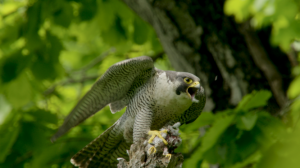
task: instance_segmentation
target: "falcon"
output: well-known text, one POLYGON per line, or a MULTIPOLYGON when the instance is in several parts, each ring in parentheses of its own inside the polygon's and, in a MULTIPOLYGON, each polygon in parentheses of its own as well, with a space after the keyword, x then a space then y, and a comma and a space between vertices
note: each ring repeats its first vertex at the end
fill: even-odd
POLYGON ((206 99, 203 88, 198 77, 190 73, 185 72, 167 71, 160 70, 154 67, 153 61, 150 57, 142 56, 119 62, 111 66, 78 103, 65 119, 63 124, 51 139, 52 142, 75 126, 94 114, 109 104, 112 113, 115 113, 127 106, 125 113, 109 128, 98 137, 71 158, 71 163, 82 168, 117 167, 119 157, 128 158, 126 150, 129 150, 131 143, 137 143, 146 138, 149 134, 152 136, 147 143, 152 143, 153 137, 157 136, 163 140, 166 145, 167 143, 160 133, 167 130, 156 131, 166 126, 172 125, 178 122, 182 124, 187 124, 197 119, 201 112, 205 104, 206 99))

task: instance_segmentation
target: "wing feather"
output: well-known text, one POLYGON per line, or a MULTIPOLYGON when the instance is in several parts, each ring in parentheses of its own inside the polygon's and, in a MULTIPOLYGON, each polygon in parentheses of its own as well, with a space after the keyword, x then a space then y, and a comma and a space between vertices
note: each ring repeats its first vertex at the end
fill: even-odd
POLYGON ((103 75, 93 86, 77 104, 66 118, 64 121, 63 125, 59 128, 57 132, 51 139, 52 142, 65 133, 73 127, 77 125, 110 103, 120 100, 126 96, 129 92, 133 92, 137 88, 147 81, 152 74, 155 69, 153 64, 153 60, 149 57, 145 56, 135 58, 126 60, 115 64, 108 69, 103 75))

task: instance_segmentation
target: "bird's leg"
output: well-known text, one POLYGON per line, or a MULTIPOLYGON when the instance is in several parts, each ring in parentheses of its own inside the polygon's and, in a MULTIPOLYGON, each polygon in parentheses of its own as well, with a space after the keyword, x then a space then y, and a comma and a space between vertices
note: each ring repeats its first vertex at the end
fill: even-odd
MULTIPOLYGON (((164 143, 166 145, 168 144, 166 140, 161 136, 161 133, 167 133, 167 132, 166 128, 165 130, 159 131, 155 130, 153 131, 149 131, 148 134, 151 135, 151 136, 148 141, 149 144, 153 142, 153 141, 156 136, 160 138, 164 143)), ((154 154, 156 153, 156 149, 155 146, 153 146, 148 150, 149 152, 149 154, 154 154)))
MULTIPOLYGON (((167 129, 162 130, 160 131, 154 130, 150 130, 152 123, 152 118, 153 112, 150 105, 148 109, 147 106, 143 109, 139 111, 136 115, 134 123, 133 132, 133 142, 135 143, 139 143, 140 140, 144 138, 145 138, 145 134, 146 132, 150 135, 151 135, 150 139, 148 141, 149 144, 152 144, 153 141, 156 136, 162 140, 165 145, 169 144, 168 143, 162 136, 161 133, 167 133, 167 129), (151 119, 151 120, 149 119, 150 117, 151 119)), ((152 154, 156 153, 156 149, 157 150, 155 146, 157 144, 153 144, 148 150, 148 154, 152 154)))
POLYGON ((149 131, 148 134, 151 135, 152 135, 150 139, 149 138, 148 143, 152 143, 155 137, 156 136, 160 138, 164 143, 166 146, 168 144, 166 140, 161 136, 161 133, 167 133, 167 130, 165 129, 161 131, 155 131, 157 130, 151 131, 149 131))

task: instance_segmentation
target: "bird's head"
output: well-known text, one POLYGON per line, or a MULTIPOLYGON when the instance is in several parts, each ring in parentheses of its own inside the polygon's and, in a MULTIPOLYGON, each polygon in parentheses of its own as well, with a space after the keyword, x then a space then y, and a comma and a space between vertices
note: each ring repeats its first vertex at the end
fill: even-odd
POLYGON ((198 91, 200 91, 201 86, 200 83, 200 79, 196 76, 190 73, 182 72, 178 72, 177 75, 177 81, 178 85, 176 90, 176 94, 179 95, 182 93, 187 94, 188 96, 192 101, 193 102, 198 103, 198 101, 195 97, 198 91))

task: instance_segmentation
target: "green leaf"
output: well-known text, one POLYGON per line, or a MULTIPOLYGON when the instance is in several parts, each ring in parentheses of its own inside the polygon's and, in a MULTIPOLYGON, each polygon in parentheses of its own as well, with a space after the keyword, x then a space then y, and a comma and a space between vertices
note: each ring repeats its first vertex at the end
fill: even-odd
POLYGON ((283 124, 281 120, 270 115, 268 112, 264 111, 260 111, 258 112, 257 113, 258 117, 255 125, 251 131, 257 143, 259 144, 261 149, 266 149, 275 142, 282 136, 285 131, 284 129, 285 129, 283 124))
POLYGON ((4 162, 7 155, 9 155, 10 151, 18 136, 20 129, 18 122, 19 123, 20 116, 15 112, 11 112, 7 117, 5 120, 4 125, 3 123, 0 127, 0 150, 1 148, 0 157, 0 163, 2 163, 4 162))
POLYGON ((141 45, 145 43, 147 41, 149 33, 149 28, 147 27, 149 27, 141 18, 135 17, 133 24, 134 28, 133 37, 134 42, 137 44, 141 45))
POLYGON ((53 80, 57 77, 57 73, 59 73, 59 64, 53 64, 52 62, 46 61, 40 60, 42 61, 38 61, 34 62, 30 69, 36 79, 41 80, 43 80, 48 79, 53 80))
POLYGON ((46 51, 42 52, 41 50, 42 58, 46 61, 50 61, 54 63, 59 63, 59 58, 61 50, 64 48, 62 44, 62 42, 58 37, 51 33, 52 32, 47 31, 46 34, 46 39, 45 39, 47 43, 45 45, 47 46, 43 46, 46 48, 46 51))
POLYGON ((300 152, 299 147, 300 149, 300 140, 299 142, 300 136, 300 127, 299 121, 298 123, 293 129, 289 129, 281 138, 281 139, 272 145, 268 150, 263 153, 262 157, 257 165, 257 168, 280 168, 284 167, 291 168, 299 168, 300 162, 299 158, 300 152))
POLYGON ((237 127, 242 130, 251 130, 254 126, 256 122, 257 118, 257 114, 253 112, 247 112, 247 114, 239 117, 239 119, 237 121, 237 127))
MULTIPOLYGON (((64 3, 60 4, 61 7, 54 12, 53 15, 54 19, 53 17, 54 23, 55 23, 64 27, 67 28, 70 24, 72 20, 73 14, 73 10, 72 6, 68 3, 64 3)), ((87 13, 81 13, 79 14, 83 14, 85 17, 88 12, 84 11, 82 11, 87 13)))
POLYGON ((207 125, 211 125, 214 122, 215 118, 214 114, 211 112, 202 112, 200 116, 193 122, 188 124, 185 124, 180 127, 180 131, 181 130, 186 133, 191 132, 192 132, 199 129, 199 128, 207 125))
POLYGON ((4 120, 11 110, 12 108, 11 106, 7 101, 4 96, 5 95, 0 94, 0 126, 4 120))
POLYGON ((121 38, 127 39, 126 28, 123 26, 121 22, 122 22, 121 18, 118 16, 117 15, 115 22, 115 27, 119 35, 123 37, 121 38))
POLYGON ((21 107, 29 102, 33 96, 33 91, 30 82, 27 77, 26 73, 23 72, 18 78, 12 81, 5 86, 5 88, 4 92, 7 99, 10 103, 10 104, 16 108, 17 108, 21 107))
POLYGON ((212 126, 207 132, 203 138, 202 145, 201 144, 201 149, 203 153, 210 149, 210 148, 214 146, 217 141, 222 134, 232 122, 235 117, 235 115, 225 115, 221 117, 217 119, 216 119, 212 126))
POLYGON ((38 33, 42 19, 39 19, 40 15, 39 10, 40 12, 40 3, 38 0, 35 4, 34 2, 33 5, 29 6, 26 12, 27 23, 25 24, 24 25, 23 32, 27 43, 26 44, 26 48, 30 50, 30 51, 34 51, 35 49, 40 47, 42 43, 41 44, 41 39, 38 34, 38 33))
POLYGON ((82 1, 82 4, 79 11, 79 15, 81 20, 84 21, 91 20, 95 15, 97 11, 97 1, 93 0, 84 0, 86 1, 82 1))
POLYGON ((48 111, 47 111, 41 109, 37 110, 28 112, 26 113, 30 115, 34 118, 35 122, 37 122, 42 124, 46 124, 48 123, 53 124, 57 124, 57 116, 54 114, 48 111))
POLYGON ((235 142, 236 137, 238 133, 238 130, 233 126, 229 126, 219 137, 216 143, 208 150, 204 153, 203 158, 213 164, 219 163, 222 165, 229 165, 236 161, 240 159, 239 155, 237 155, 238 151, 237 145, 235 142))
POLYGON ((151 43, 152 48, 155 52, 159 52, 163 51, 163 49, 160 42, 158 38, 153 30, 150 31, 151 43))
POLYGON ((116 11, 114 9, 114 1, 101 1, 99 7, 99 15, 97 15, 97 19, 99 19, 100 25, 99 24, 99 29, 103 31, 107 31, 112 27, 113 27, 116 16, 116 11))
POLYGON ((241 162, 239 162, 233 165, 231 168, 242 168, 248 166, 246 165, 250 165, 257 162, 259 159, 260 161, 261 155, 261 153, 259 152, 255 152, 255 153, 245 159, 241 162))
POLYGON ((20 127, 21 129, 18 138, 13 147, 15 151, 17 151, 24 154, 30 151, 33 152, 45 147, 51 145, 50 137, 54 133, 53 129, 49 128, 45 125, 47 123, 36 122, 33 120, 27 120, 29 115, 25 113, 22 117, 22 119, 20 123, 20 127))
POLYGON ((277 21, 273 23, 273 27, 272 33, 273 35, 271 40, 272 44, 277 45, 278 45, 282 48, 281 49, 287 52, 290 50, 290 45, 292 40, 293 41, 300 38, 298 31, 300 28, 300 26, 299 21, 291 20, 287 20, 286 18, 282 17, 280 17, 277 21), (282 24, 287 24, 283 26, 279 26, 282 24), (284 23, 281 23, 282 22, 284 23))
POLYGON ((127 39, 127 35, 125 27, 121 24, 121 20, 119 16, 116 16, 114 24, 111 28, 105 31, 102 31, 101 34, 102 37, 105 42, 111 45, 116 45, 120 43, 124 43, 127 39))
POLYGON ((296 99, 292 104, 291 106, 291 110, 290 115, 292 119, 294 125, 298 123, 300 118, 300 99, 296 99))
MULTIPOLYGON (((237 144, 237 148, 236 155, 241 159, 237 162, 241 162, 245 160, 258 150, 260 146, 260 144, 256 142, 255 138, 256 137, 252 135, 254 134, 258 134, 254 131, 241 131, 240 129, 239 133, 242 136, 236 137, 234 138, 235 142, 236 146, 237 144)), ((236 163, 235 161, 234 165, 236 163)))
POLYGON ((200 127, 212 124, 214 122, 215 118, 214 114, 211 112, 202 112, 201 114, 196 121, 196 122, 200 123, 198 125, 198 127, 200 127))
POLYGON ((262 91, 253 91, 252 93, 245 96, 244 97, 238 105, 236 109, 236 110, 240 110, 247 111, 254 108, 261 107, 266 105, 268 100, 272 95, 270 91, 264 90, 260 90, 262 91))
POLYGON ((30 57, 26 57, 21 54, 21 51, 18 51, 12 55, 7 57, 2 64, 1 71, 0 69, 1 75, 1 79, 3 83, 7 83, 11 81, 17 77, 28 65, 31 58, 30 57))
POLYGON ((250 0, 227 0, 224 5, 224 12, 228 15, 234 15, 237 22, 241 22, 249 16, 250 12, 249 10, 250 6, 250 4, 254 1, 250 0))
POLYGON ((294 98, 295 98, 300 95, 300 86, 299 88, 300 84, 300 76, 299 76, 295 78, 291 83, 288 90, 288 94, 289 98, 293 99, 294 98))

